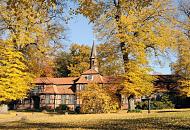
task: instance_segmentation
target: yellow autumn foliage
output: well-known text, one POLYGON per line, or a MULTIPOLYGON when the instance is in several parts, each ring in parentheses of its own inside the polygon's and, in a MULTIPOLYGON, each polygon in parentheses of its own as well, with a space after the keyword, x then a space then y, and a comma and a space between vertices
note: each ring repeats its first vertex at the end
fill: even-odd
POLYGON ((67 66, 67 67, 70 72, 69 76, 80 76, 85 70, 89 69, 90 64, 89 66, 90 49, 89 47, 85 45, 73 44, 72 44, 70 48, 70 59, 71 57, 70 62, 71 62, 70 65, 67 66))
POLYGON ((173 68, 173 72, 179 77, 178 81, 182 94, 184 94, 188 96, 190 96, 190 59, 189 61, 190 53, 190 16, 190 11, 189 9, 190 1, 186 0, 179 0, 179 3, 178 8, 180 12, 180 16, 181 14, 183 17, 183 19, 179 18, 176 20, 178 20, 177 25, 182 31, 182 32, 179 38, 176 51, 177 57, 177 59, 175 63, 174 62, 172 66, 173 68))
POLYGON ((185 79, 187 80, 182 79, 178 81, 180 84, 180 89, 182 93, 183 94, 189 97, 190 97, 190 80, 185 79))
POLYGON ((118 107, 118 102, 116 98, 114 97, 112 93, 108 92, 108 88, 106 86, 102 86, 94 83, 90 84, 88 84, 82 91, 77 94, 79 94, 82 101, 81 108, 81 112, 84 113, 105 113, 118 110, 119 105, 118 107))
POLYGON ((129 62, 127 65, 127 67, 128 71, 123 75, 124 79, 121 85, 124 86, 124 87, 121 92, 122 94, 127 95, 131 95, 135 96, 140 97, 143 95, 147 95, 148 96, 153 92, 154 88, 153 83, 155 79, 155 77, 149 74, 149 68, 147 68, 140 66, 134 62, 129 62))
POLYGON ((151 68, 149 66, 149 62, 148 60, 149 56, 161 54, 165 53, 167 50, 174 51, 177 46, 177 42, 180 31, 175 28, 175 23, 176 21, 173 15, 175 11, 171 3, 171 0, 150 0, 146 1, 136 0, 131 0, 126 2, 125 0, 121 0, 97 1, 93 0, 91 1, 87 1, 79 2, 79 11, 88 18, 93 21, 94 25, 95 32, 97 36, 102 42, 109 43, 117 43, 120 48, 121 53, 123 57, 125 72, 123 76, 125 80, 121 84, 125 86, 122 93, 124 94, 138 96, 146 95, 151 93, 153 89, 153 82, 154 78, 150 75, 151 68), (84 7, 86 7, 84 11, 84 7))
POLYGON ((0 102, 4 101, 8 102, 7 101, 15 100, 26 97, 27 93, 31 86, 32 79, 32 75, 26 71, 28 71, 27 65, 26 67, 25 63, 26 61, 25 60, 22 53, 14 49, 13 45, 11 45, 11 43, 9 40, 5 42, 0 44, 0 72, 1 70, 0 77, 0 102))
POLYGON ((0 32, 1 36, 0 43, 0 72, 1 70, 0 79, 0 101, 7 101, 19 99, 26 97, 28 91, 30 87, 30 84, 35 76, 39 76, 41 72, 40 68, 41 62, 50 52, 52 49, 52 45, 50 45, 50 41, 57 37, 58 33, 62 31, 60 27, 58 30, 52 19, 55 9, 52 8, 55 7, 55 0, 48 1, 40 0, 6 0, 4 1, 0 1, 0 32), (39 68, 34 72, 36 66, 39 68))

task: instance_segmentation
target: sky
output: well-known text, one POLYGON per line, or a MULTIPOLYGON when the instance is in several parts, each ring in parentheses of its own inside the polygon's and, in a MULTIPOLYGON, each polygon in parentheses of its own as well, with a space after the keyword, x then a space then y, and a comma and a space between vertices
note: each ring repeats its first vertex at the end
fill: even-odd
POLYGON ((69 27, 68 34, 68 38, 70 43, 74 43, 83 44, 91 46, 93 41, 94 39, 95 41, 95 38, 93 34, 93 31, 92 24, 89 23, 88 19, 81 15, 78 15, 75 17, 70 21, 69 20, 68 29, 69 27))
MULTIPOLYGON (((68 25, 69 30, 68 33, 68 38, 69 44, 74 43, 83 44, 91 46, 93 41, 94 39, 96 44, 97 43, 99 42, 95 39, 95 37, 93 33, 93 29, 92 24, 89 23, 88 19, 81 15, 78 15, 71 20, 68 25)), ((171 62, 172 61, 168 59, 164 59, 162 62, 162 65, 152 65, 155 72, 163 74, 171 74, 171 68, 169 67, 171 62)))

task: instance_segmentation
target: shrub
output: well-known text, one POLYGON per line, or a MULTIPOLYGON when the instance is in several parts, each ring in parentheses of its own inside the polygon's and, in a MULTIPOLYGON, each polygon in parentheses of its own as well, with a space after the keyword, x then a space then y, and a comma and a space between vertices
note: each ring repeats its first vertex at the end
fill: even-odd
POLYGON ((143 101, 145 102, 137 102, 136 105, 136 109, 148 110, 146 109, 148 109, 148 101, 143 101))
POLYGON ((95 84, 88 84, 85 88, 84 90, 79 93, 82 100, 82 103, 80 111, 83 113, 107 113, 112 111, 116 111, 118 108, 118 103, 116 99, 117 98, 114 98, 113 94, 107 91, 105 87, 104 89, 102 86, 95 84))
MULTIPOLYGON (((150 106, 151 104, 151 109, 163 109, 174 108, 174 104, 170 100, 168 95, 164 95, 162 96, 160 101, 152 100, 151 99, 150 106)), ((148 101, 142 101, 144 102, 139 102, 136 104, 136 108, 146 110, 148 109, 148 101)))
POLYGON ((164 105, 164 103, 160 101, 152 101, 151 105, 151 109, 162 109, 167 108, 167 105, 164 105))
POLYGON ((56 108, 57 113, 58 112, 62 112, 70 110, 69 109, 69 107, 65 104, 60 104, 59 107, 56 108))
POLYGON ((174 108, 174 104, 172 102, 169 98, 169 95, 164 94, 161 98, 161 102, 165 103, 163 104, 164 108, 174 108))
POLYGON ((75 108, 75 112, 79 114, 80 112, 80 106, 78 106, 75 108))
POLYGON ((59 106, 61 106, 61 110, 68 110, 69 109, 67 105, 63 104, 61 105, 59 106))

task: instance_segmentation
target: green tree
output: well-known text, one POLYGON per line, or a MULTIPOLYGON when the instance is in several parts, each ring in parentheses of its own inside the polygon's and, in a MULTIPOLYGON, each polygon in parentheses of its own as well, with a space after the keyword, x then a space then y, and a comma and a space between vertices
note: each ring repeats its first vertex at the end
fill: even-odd
POLYGON ((82 101, 81 110, 82 113, 105 113, 113 111, 116 111, 118 109, 118 105, 117 98, 115 98, 113 93, 110 93, 109 88, 107 87, 104 88, 103 86, 95 84, 88 84, 88 85, 84 87, 86 88, 79 93, 77 94, 79 94, 82 101))
POLYGON ((120 48, 119 48, 118 44, 110 43, 106 43, 104 44, 99 44, 97 47, 97 55, 98 53, 97 57, 99 65, 99 71, 102 75, 111 76, 116 76, 120 75, 124 73, 124 68, 122 58, 122 56, 120 52, 120 48))
POLYGON ((80 76, 85 70, 89 69, 90 64, 89 66, 90 51, 90 47, 85 45, 73 44, 72 44, 70 48, 70 52, 71 58, 70 56, 71 61, 69 65, 67 66, 69 71, 70 71, 69 77, 70 76, 80 76))
MULTIPOLYGON (((63 76, 80 76, 85 70, 89 69, 90 57, 90 51, 91 51, 89 46, 76 44, 72 44, 68 51, 61 51, 61 52, 57 54, 55 61, 56 62, 55 65, 56 74, 58 77, 63 76)), ((99 66, 99 70, 100 74, 108 76, 108 75, 115 76, 120 74, 123 73, 123 63, 121 57, 121 55, 119 51, 119 46, 118 48, 116 44, 109 44, 109 46, 106 44, 101 44, 97 45, 97 58, 99 66)))
POLYGON ((69 64, 70 66, 71 61, 72 57, 71 59, 71 54, 68 52, 62 51, 59 53, 58 54, 55 59, 55 70, 56 76, 61 77, 68 77, 69 73, 70 75, 70 70, 68 68, 69 64))
POLYGON ((89 69, 90 63, 90 47, 86 45, 72 44, 69 49, 68 51, 60 51, 57 55, 55 61, 55 65, 56 75, 60 77, 61 76, 80 76, 85 70, 89 69))

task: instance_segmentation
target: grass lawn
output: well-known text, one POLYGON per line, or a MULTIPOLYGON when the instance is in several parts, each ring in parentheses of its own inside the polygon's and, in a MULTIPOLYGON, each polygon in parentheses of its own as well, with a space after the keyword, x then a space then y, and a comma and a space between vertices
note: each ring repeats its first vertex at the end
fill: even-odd
POLYGON ((117 113, 105 114, 90 114, 66 115, 45 113, 19 112, 10 112, 10 114, 0 114, 0 129, 55 129, 73 129, 71 128, 80 129, 147 129, 167 129, 165 130, 172 129, 190 129, 190 109, 175 109, 173 110, 169 110, 153 111, 149 114, 148 115, 147 111, 143 111, 143 113, 126 113, 126 111, 121 111, 117 113), (19 116, 27 119, 23 121, 13 121, 1 122, 2 118, 6 119, 11 118, 13 119, 19 116), (18 116, 15 115, 17 114, 18 116))

